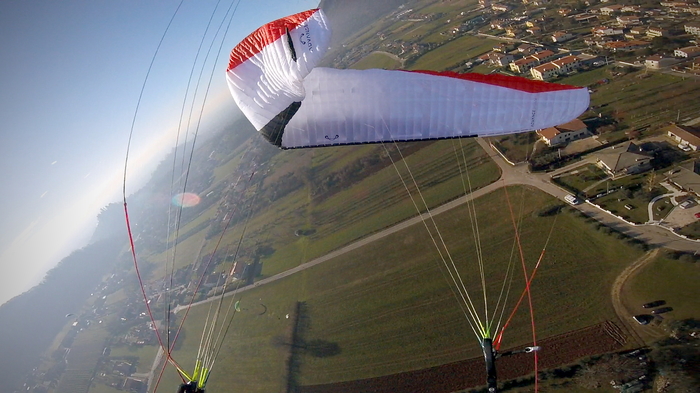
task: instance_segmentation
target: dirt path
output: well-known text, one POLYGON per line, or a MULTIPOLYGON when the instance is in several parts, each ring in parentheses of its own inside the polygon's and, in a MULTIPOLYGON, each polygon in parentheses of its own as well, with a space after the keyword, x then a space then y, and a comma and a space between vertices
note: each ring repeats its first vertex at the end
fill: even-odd
POLYGON ((642 346, 646 346, 645 342, 637 330, 639 326, 633 325, 631 317, 633 314, 623 305, 621 298, 621 293, 624 286, 627 281, 638 273, 642 268, 655 259, 659 252, 658 248, 648 252, 634 262, 622 271, 615 280, 612 286, 611 295, 614 309, 621 323, 637 342, 642 346))

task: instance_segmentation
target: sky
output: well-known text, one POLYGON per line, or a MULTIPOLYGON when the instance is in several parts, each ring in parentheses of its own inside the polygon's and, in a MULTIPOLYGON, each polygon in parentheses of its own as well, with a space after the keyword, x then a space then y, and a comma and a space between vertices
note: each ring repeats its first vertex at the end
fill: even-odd
POLYGON ((241 0, 219 53, 219 40, 214 45, 208 63, 202 64, 209 45, 232 0, 183 0, 179 9, 180 0, 61 1, 3 0, 0 4, 0 191, 0 269, 4 277, 0 290, 0 304, 40 283, 45 273, 71 252, 85 245, 94 229, 99 209, 111 202, 121 201, 125 159, 132 122, 136 113, 127 171, 127 194, 143 185, 154 166, 174 147, 183 101, 194 63, 196 78, 203 64, 205 84, 212 69, 214 73, 204 112, 204 125, 238 110, 228 92, 224 76, 230 50, 248 34, 263 24, 284 16, 317 7, 319 0, 241 0), (195 64, 196 53, 203 36, 207 45, 195 64), (172 22, 158 51, 158 45, 172 17, 172 22), (204 36, 210 17, 214 26, 204 36), (149 66, 157 49, 157 55, 149 73, 149 66), (145 80, 146 84, 140 100, 140 93, 145 80))

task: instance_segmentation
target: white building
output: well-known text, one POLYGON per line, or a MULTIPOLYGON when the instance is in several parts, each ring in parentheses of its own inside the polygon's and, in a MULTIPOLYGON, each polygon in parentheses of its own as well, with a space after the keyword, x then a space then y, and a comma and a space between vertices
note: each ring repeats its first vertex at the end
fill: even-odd
POLYGON ((567 143, 579 139, 585 138, 591 135, 586 126, 580 119, 574 119, 576 120, 560 125, 536 131, 537 133, 548 146, 555 146, 567 143))

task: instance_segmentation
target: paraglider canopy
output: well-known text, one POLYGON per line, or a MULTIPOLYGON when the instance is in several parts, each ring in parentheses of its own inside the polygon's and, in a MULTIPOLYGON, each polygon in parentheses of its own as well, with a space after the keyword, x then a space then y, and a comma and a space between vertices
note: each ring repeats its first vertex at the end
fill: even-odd
POLYGON ((353 70, 316 67, 326 51, 331 32, 323 12, 316 8, 272 22, 258 29, 233 49, 227 72, 227 81, 234 100, 253 125, 272 143, 283 148, 297 148, 321 146, 498 135, 542 129, 571 121, 588 108, 589 94, 586 88, 556 84, 503 75, 461 74, 449 72, 385 70, 353 70))

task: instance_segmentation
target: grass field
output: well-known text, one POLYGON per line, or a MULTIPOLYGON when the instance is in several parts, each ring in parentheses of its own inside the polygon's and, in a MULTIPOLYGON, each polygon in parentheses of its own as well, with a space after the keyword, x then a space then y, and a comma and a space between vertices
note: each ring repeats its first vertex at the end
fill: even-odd
POLYGON ((489 51, 493 46, 496 41, 486 39, 467 35, 456 39, 433 50, 420 57, 410 68, 414 69, 442 71, 458 63, 472 59, 489 51))
MULTIPOLYGON (((378 171, 320 201, 313 200, 311 183, 281 199, 253 217, 249 223, 243 246, 251 249, 259 242, 268 243, 277 251, 264 261, 263 274, 267 276, 286 270, 416 214, 415 210, 394 167, 386 156, 384 148, 379 145, 314 150, 308 167, 313 173, 311 182, 317 182, 348 165, 368 155, 383 155, 384 167, 378 171), (314 228, 317 232, 309 237, 296 237, 293 232, 301 228, 314 228)), ((445 141, 420 143, 413 153, 405 158, 427 200, 429 206, 433 207, 464 194, 460 165, 455 158, 455 150, 463 149, 468 165, 473 189, 480 188, 495 181, 500 175, 498 168, 487 156, 474 140, 461 141, 445 141)), ((239 241, 242 229, 240 224, 227 232, 220 247, 235 246, 239 241)), ((187 238, 182 258, 177 260, 185 263, 186 257, 192 257, 201 235, 187 238)), ((201 255, 212 252, 216 242, 208 242, 201 255)), ((395 157, 403 177, 409 177, 399 157, 395 157)), ((299 164, 295 170, 302 172, 307 170, 299 164)), ((163 254, 152 260, 162 262, 163 254)), ((292 157, 296 151, 282 153, 292 157)))
POLYGON ((664 315, 666 323, 673 320, 679 320, 689 318, 700 319, 700 304, 697 300, 700 296, 700 266, 696 263, 690 263, 673 260, 660 256, 633 278, 627 287, 623 299, 628 309, 643 313, 642 304, 657 300, 665 300, 668 306, 673 308, 673 311, 664 315))
MULTIPOLYGON (((302 384, 315 384, 362 378, 427 367, 479 355, 478 345, 443 276, 435 251, 422 225, 417 225, 373 244, 277 282, 245 293, 241 304, 250 310, 237 314, 209 385, 213 391, 281 391, 285 378, 286 347, 273 345, 275 338, 288 336, 291 322, 284 317, 292 311, 297 300, 305 300, 309 307, 310 329, 306 340, 321 340, 339 345, 341 354, 331 357, 304 357, 301 372, 302 384), (263 302, 269 311, 261 316, 251 310, 263 302)), ((521 206, 518 201, 526 201, 520 214, 525 259, 531 269, 553 225, 555 235, 551 240, 541 267, 533 285, 533 297, 540 339, 615 317, 608 293, 611 283, 624 266, 639 256, 640 252, 611 237, 594 230, 578 217, 565 213, 552 217, 541 218, 532 213, 553 202, 551 197, 531 189, 513 188, 508 192, 517 207, 521 206)), ((490 301, 495 301, 511 252, 513 240, 512 224, 504 205, 505 196, 502 189, 477 200, 486 266, 487 287, 490 301)), ((462 207, 438 217, 439 226, 473 296, 479 299, 478 270, 473 263, 474 247, 468 227, 466 209, 462 207)), ((197 331, 201 329, 208 307, 202 306, 193 310, 187 324, 187 336, 182 350, 174 356, 184 365, 193 358, 199 341, 197 331)), ((527 343, 530 336, 528 319, 524 305, 516 315, 505 337, 505 346, 527 343)), ((508 303, 510 311, 523 286, 521 267, 516 265, 516 276, 508 303)), ((172 387, 163 385, 164 392, 172 387)), ((165 383, 174 380, 172 374, 165 383)))
POLYGON ((362 70, 365 69, 372 69, 376 68, 387 69, 397 69, 401 68, 401 62, 396 60, 391 54, 383 52, 373 52, 360 60, 351 66, 350 68, 362 70))

